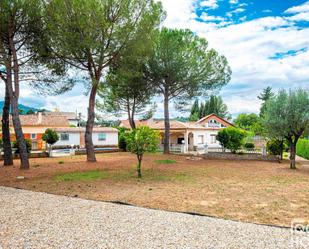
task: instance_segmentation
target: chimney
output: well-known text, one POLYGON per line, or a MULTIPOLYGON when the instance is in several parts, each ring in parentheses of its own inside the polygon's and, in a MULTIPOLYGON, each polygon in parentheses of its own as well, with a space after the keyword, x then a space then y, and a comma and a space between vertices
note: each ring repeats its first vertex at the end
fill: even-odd
POLYGON ((42 112, 38 112, 38 124, 42 124, 42 112))

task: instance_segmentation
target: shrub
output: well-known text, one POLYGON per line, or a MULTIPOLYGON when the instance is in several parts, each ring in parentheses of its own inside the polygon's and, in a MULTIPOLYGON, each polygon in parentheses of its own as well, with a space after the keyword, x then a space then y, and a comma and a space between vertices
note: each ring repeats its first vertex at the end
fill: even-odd
POLYGON ((4 148, 3 147, 3 141, 0 137, 0 149, 4 148))
POLYGON ((309 140, 304 139, 300 139, 297 144, 296 151, 297 155, 309 160, 309 140))
POLYGON ((286 145, 282 140, 274 139, 269 141, 268 140, 266 147, 268 153, 272 155, 282 155, 283 152, 286 147, 286 145))
POLYGON ((254 143, 253 143, 248 142, 244 144, 244 148, 249 149, 254 149, 255 147, 254 143))
POLYGON ((126 151, 126 146, 127 148, 125 133, 126 135, 126 129, 122 127, 120 127, 118 128, 119 132, 118 141, 118 145, 119 149, 123 149, 121 150, 126 151))
MULTIPOLYGON (((25 139, 27 151, 27 153, 30 153, 32 148, 32 144, 31 140, 27 139, 25 139)), ((15 153, 19 154, 19 146, 17 141, 15 141, 14 140, 13 145, 12 147, 16 149, 15 153)))
POLYGON ((233 152, 231 153, 236 153, 237 150, 240 149, 243 143, 243 141, 246 136, 246 132, 243 130, 238 128, 232 127, 228 127, 218 132, 217 139, 223 147, 231 150, 233 152))
POLYGON ((132 130, 126 134, 126 136, 127 150, 137 155, 138 163, 137 168, 138 178, 142 178, 141 169, 141 164, 143 156, 145 152, 156 152, 158 148, 160 140, 160 137, 159 132, 152 129, 147 126, 142 126, 132 130))

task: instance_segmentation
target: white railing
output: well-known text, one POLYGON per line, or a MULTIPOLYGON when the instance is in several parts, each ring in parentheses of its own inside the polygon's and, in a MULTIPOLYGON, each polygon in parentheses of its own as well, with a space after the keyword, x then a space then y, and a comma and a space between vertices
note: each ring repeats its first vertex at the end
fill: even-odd
MULTIPOLYGON (((170 145, 170 152, 175 153, 182 153, 182 145, 170 145)), ((164 145, 160 145, 158 151, 163 152, 164 150, 164 145)))

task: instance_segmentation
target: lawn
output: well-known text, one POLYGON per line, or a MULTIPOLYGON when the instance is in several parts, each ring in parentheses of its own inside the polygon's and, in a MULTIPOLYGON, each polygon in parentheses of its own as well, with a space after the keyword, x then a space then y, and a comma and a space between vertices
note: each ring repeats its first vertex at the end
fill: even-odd
POLYGON ((275 162, 202 160, 190 160, 186 157, 173 155, 167 156, 159 154, 151 155, 146 155, 143 164, 143 178, 138 180, 136 174, 136 157, 128 153, 114 153, 112 154, 99 154, 97 163, 85 163, 85 156, 78 156, 70 158, 36 159, 31 159, 32 168, 27 171, 19 171, 17 160, 14 167, 0 167, 0 185, 16 187, 33 190, 97 200, 123 202, 145 207, 175 211, 199 213, 229 219, 260 223, 290 226, 292 218, 302 218, 309 219, 309 166, 298 165, 298 170, 289 170, 288 161, 280 164, 275 162), (16 176, 25 176, 23 180, 17 179, 16 176))

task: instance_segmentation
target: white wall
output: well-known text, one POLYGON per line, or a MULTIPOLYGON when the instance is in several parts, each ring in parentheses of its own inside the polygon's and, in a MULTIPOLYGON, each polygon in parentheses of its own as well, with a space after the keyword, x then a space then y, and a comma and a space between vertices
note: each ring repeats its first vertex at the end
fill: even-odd
POLYGON ((93 140, 93 144, 96 146, 100 145, 104 146, 109 145, 118 146, 118 132, 94 132, 92 136, 93 140), (98 136, 101 133, 105 133, 106 135, 106 140, 104 141, 99 141, 98 136))
POLYGON ((194 146, 199 146, 207 144, 208 147, 219 148, 221 147, 220 143, 216 140, 216 142, 215 143, 211 143, 211 135, 217 135, 218 133, 218 131, 206 131, 200 130, 202 131, 194 131, 192 132, 194 136, 194 146), (204 144, 200 144, 199 137, 197 137, 201 135, 205 136, 204 137, 204 144))
POLYGON ((73 145, 78 146, 80 145, 80 133, 68 133, 69 135, 69 140, 63 141, 61 139, 61 133, 58 132, 59 137, 59 141, 52 146, 69 146, 73 145))

